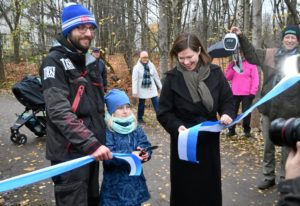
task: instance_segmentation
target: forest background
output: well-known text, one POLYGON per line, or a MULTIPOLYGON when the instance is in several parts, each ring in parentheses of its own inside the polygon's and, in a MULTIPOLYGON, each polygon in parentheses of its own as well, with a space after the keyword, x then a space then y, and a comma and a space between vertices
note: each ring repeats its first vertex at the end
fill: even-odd
MULTIPOLYGON (((296 0, 82 0, 77 2, 86 6, 94 14, 99 26, 92 45, 99 47, 104 52, 109 72, 110 87, 119 87, 129 91, 131 87, 130 73, 138 57, 138 52, 142 50, 148 50, 151 58, 160 71, 161 79, 168 69, 172 67, 168 58, 168 52, 173 41, 180 32, 187 31, 196 33, 206 47, 222 39, 232 25, 239 26, 250 39, 255 47, 260 48, 279 46, 281 39, 281 31, 286 25, 295 24, 300 25, 300 2, 296 0)), ((27 74, 37 74, 39 65, 51 46, 53 39, 61 30, 61 10, 68 1, 58 0, 0 0, 0 88, 9 91, 13 84, 27 74)), ((228 59, 215 61, 224 68, 228 59)))

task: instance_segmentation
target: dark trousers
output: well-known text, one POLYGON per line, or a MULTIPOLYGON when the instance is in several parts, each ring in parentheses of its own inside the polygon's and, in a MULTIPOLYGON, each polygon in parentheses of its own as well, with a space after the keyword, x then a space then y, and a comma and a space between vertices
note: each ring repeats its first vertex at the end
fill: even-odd
MULTIPOLYGON (((145 100, 146 99, 139 99, 138 110, 138 120, 142 120, 144 114, 145 100)), ((158 112, 158 97, 156 96, 152 98, 151 97, 152 104, 156 113, 158 112)))
MULTIPOLYGON (((239 108, 241 103, 242 107, 242 112, 244 112, 251 107, 253 101, 255 96, 253 95, 238 96, 234 95, 233 98, 235 109, 235 114, 238 114, 239 108)), ((243 120, 243 121, 242 125, 245 133, 250 133, 251 129, 250 125, 251 117, 251 112, 250 114, 246 116, 243 120)), ((233 125, 233 126, 229 128, 229 130, 231 133, 235 133, 235 125, 233 125)))
MULTIPOLYGON (((65 173, 52 177, 54 184, 54 188, 56 204, 58 206, 99 206, 99 162, 93 162, 91 163, 65 173)), ((51 164, 54 165, 60 163, 56 161, 51 161, 51 164)))

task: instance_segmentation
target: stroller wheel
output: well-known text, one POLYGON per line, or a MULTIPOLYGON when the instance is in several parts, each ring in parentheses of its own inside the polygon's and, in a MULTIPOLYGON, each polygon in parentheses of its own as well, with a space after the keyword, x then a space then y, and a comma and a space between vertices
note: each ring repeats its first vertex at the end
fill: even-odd
POLYGON ((10 138, 13 143, 18 143, 18 136, 20 135, 16 134, 12 134, 10 138))
POLYGON ((23 134, 20 134, 18 138, 18 142, 16 143, 21 144, 26 144, 27 142, 27 136, 23 134))

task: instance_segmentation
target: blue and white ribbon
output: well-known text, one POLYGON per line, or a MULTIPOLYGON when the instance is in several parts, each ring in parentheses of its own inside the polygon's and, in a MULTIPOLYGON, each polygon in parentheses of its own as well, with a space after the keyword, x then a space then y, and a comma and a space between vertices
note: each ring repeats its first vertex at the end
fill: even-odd
MULTIPOLYGON (((4 180, 0 181, 0 192, 3 192, 11 190, 43 180, 69 171, 77 168, 87 164, 95 160, 92 156, 86 156, 84 157, 65 162, 51 166, 31 172, 17 176, 4 180)), ((113 153, 113 156, 117 158, 123 159, 129 163, 131 168, 129 176, 138 176, 141 174, 142 168, 141 162, 137 156, 132 154, 113 153)))
POLYGON ((132 154, 128 155, 128 154, 117 153, 113 153, 113 156, 117 158, 122 159, 128 162, 131 168, 131 170, 129 176, 140 176, 142 171, 141 161, 137 156, 132 154))
POLYGON ((179 158, 187 161, 194 162, 198 163, 196 156, 197 149, 196 149, 199 131, 220 132, 222 129, 227 128, 235 124, 240 121, 244 118, 256 108, 262 104, 278 95, 295 84, 300 80, 300 74, 293 76, 289 76, 284 78, 268 93, 252 106, 248 110, 241 114, 236 117, 230 125, 225 126, 218 121, 212 122, 206 121, 208 122, 203 122, 190 128, 189 129, 179 133, 178 144, 178 150, 179 158))

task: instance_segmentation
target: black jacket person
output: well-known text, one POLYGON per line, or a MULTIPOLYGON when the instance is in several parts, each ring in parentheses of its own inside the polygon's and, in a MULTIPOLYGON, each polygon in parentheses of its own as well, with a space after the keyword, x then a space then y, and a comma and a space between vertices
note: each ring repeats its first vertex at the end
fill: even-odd
MULTIPOLYGON (((94 17, 87 9, 80 5, 74 3, 64 8, 62 15, 62 25, 63 35, 59 36, 57 40, 51 49, 49 55, 44 59, 40 69, 40 73, 43 85, 43 93, 46 105, 47 119, 46 158, 50 160, 52 165, 88 155, 92 155, 97 160, 105 160, 110 159, 112 155, 108 148, 104 146, 105 140, 104 105, 103 91, 102 87, 100 74, 94 57, 87 53, 89 47, 94 35, 94 31, 97 27, 94 17)), ((92 163, 54 177, 52 178, 55 185, 55 193, 56 205, 99 205, 99 162, 92 162, 92 163)))
POLYGON ((179 159, 178 148, 178 139, 179 131, 181 132, 204 121, 216 121, 219 113, 221 123, 230 124, 234 117, 234 106, 232 100, 232 95, 230 87, 219 67, 210 63, 211 60, 204 49, 200 41, 195 34, 183 33, 177 37, 173 44, 170 54, 172 58, 177 59, 177 66, 173 69, 167 72, 162 89, 159 102, 159 110, 157 114, 157 119, 164 128, 170 135, 170 144, 171 152, 170 163, 171 191, 170 206, 177 206, 187 205, 192 206, 222 206, 221 177, 220 146, 219 139, 219 133, 207 132, 199 132, 198 136, 196 157, 200 164, 193 163, 179 159))

